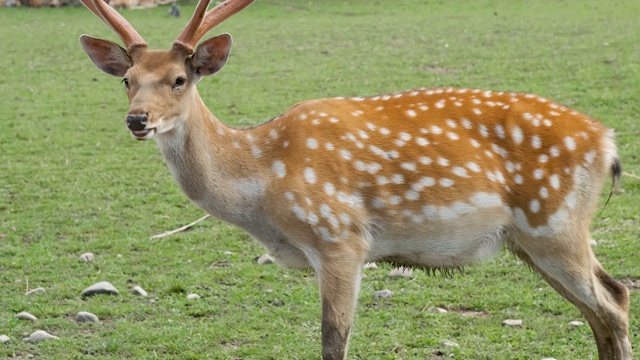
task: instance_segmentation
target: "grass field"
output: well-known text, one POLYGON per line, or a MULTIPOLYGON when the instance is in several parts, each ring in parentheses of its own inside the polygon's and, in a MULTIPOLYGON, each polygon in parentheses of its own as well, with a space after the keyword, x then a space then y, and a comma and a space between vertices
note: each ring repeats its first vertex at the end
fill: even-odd
MULTIPOLYGON (((313 359, 320 355, 320 304, 313 274, 255 264, 263 250, 242 231, 212 219, 197 225, 193 230, 155 241, 148 237, 198 219, 203 213, 184 196, 173 181, 154 142, 134 142, 123 126, 128 104, 120 81, 97 70, 79 46, 78 37, 84 33, 115 40, 115 35, 89 11, 81 7, 58 9, 0 8, 0 110, 0 333, 12 338, 0 347, 0 357, 47 359, 313 359), (122 292, 119 296, 80 297, 83 288, 99 281, 109 281, 122 292), (61 339, 38 344, 24 343, 21 338, 40 328, 61 339), (78 325, 72 318, 79 310, 98 314, 102 323, 78 325), (138 284, 149 292, 149 298, 135 297, 128 290, 138 284), (19 311, 28 311, 39 318, 36 322, 16 320, 19 311), (84 251, 97 255, 93 264, 77 261, 84 251), (46 287, 45 294, 24 296, 26 288, 46 287), (191 291, 203 296, 195 302, 185 299, 191 291)), ((640 175, 640 38, 638 1, 565 0, 517 1, 332 0, 308 1, 261 0, 212 32, 231 32, 236 41, 228 64, 220 74, 199 83, 200 93, 214 113, 227 124, 252 125, 270 119, 298 101, 310 98, 374 94, 427 86, 457 86, 538 93, 596 117, 615 129, 625 172, 640 175)), ((350 348, 350 359, 455 359, 596 359, 596 347, 588 325, 569 330, 568 322, 582 319, 580 313, 510 254, 504 252, 490 262, 467 269, 464 275, 431 277, 417 270, 411 280, 388 279, 389 265, 366 271, 350 348), (396 294, 387 300, 374 300, 374 292, 388 288, 396 294), (523 319, 522 328, 501 327, 502 320, 523 319), (446 315, 424 310, 434 305, 450 309, 446 315), (445 339, 456 342, 460 348, 444 347, 445 339), (468 311, 481 312, 482 316, 463 316, 468 311)), ((631 343, 640 355, 640 295, 637 288, 640 277, 640 179, 625 175, 622 191, 594 216, 593 230, 598 258, 614 277, 636 287, 631 294, 631 343)), ((182 18, 168 18, 166 8, 122 12, 154 48, 168 48, 186 22, 192 6, 182 6, 182 18)))

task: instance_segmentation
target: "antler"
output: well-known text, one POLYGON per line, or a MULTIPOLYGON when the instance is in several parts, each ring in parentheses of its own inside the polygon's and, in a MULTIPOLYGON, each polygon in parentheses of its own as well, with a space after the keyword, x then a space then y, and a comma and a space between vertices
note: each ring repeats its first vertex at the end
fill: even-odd
POLYGON ((124 44, 129 54, 134 47, 146 47, 147 43, 129 23, 125 18, 121 16, 118 12, 102 0, 80 0, 87 8, 100 18, 117 34, 124 44))
POLYGON ((193 53, 194 48, 198 41, 210 30, 249 5, 255 0, 227 0, 205 13, 210 1, 211 0, 200 0, 192 17, 182 32, 174 42, 174 46, 179 46, 189 53, 193 53))

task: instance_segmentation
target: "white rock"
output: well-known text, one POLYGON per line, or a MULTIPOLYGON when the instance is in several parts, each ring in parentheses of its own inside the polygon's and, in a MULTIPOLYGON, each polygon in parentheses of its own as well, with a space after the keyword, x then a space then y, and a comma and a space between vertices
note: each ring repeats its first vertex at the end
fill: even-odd
POLYGON ((25 293, 25 295, 29 295, 45 293, 47 291, 44 288, 40 287, 38 288, 37 288, 30 290, 25 293))
POLYGON ((390 271, 390 272, 388 276, 392 278, 411 278, 413 270, 410 268, 406 268, 400 267, 402 268, 396 268, 390 271))
POLYGON ((80 255, 79 260, 83 262, 91 262, 94 260, 94 256, 93 254, 89 252, 90 253, 82 253, 84 254, 80 255))
POLYGON ((449 311, 443 308, 437 307, 432 307, 428 309, 430 312, 441 313, 446 313, 449 311))
POLYGON ((544 360, 557 360, 554 358, 543 358, 545 359, 541 359, 544 360))
POLYGON ((2 334, 4 335, 0 335, 0 343, 5 343, 9 341, 10 341, 10 340, 9 336, 2 334))
POLYGON ((230 251, 226 251, 225 250, 224 255, 234 255, 234 253, 230 251))
POLYGON ((84 312, 82 311, 78 313, 77 313, 75 317, 75 321, 79 323, 88 322, 94 323, 98 323, 99 322, 99 318, 94 314, 88 312, 84 312))
POLYGON ((119 292, 111 283, 104 281, 97 283, 88 287, 82 291, 82 296, 91 296, 99 294, 119 295, 119 292))
POLYGON ((390 298, 393 296, 393 292, 391 290, 385 289, 383 290, 378 291, 374 294, 374 298, 377 299, 383 298, 386 299, 390 298))
POLYGON ((37 319, 35 316, 27 312, 21 312, 17 314, 16 313, 16 317, 21 320, 27 320, 36 321, 37 319))
POLYGON ((147 298, 148 294, 144 289, 139 286, 135 286, 132 290, 132 294, 142 296, 147 298))
POLYGON ((258 258, 257 263, 261 265, 265 265, 272 264, 274 263, 274 259, 268 254, 264 254, 258 258))
POLYGON ((577 327, 583 326, 585 324, 581 321, 572 321, 567 325, 569 325, 569 329, 572 330, 577 327))
POLYGON ((504 320, 502 323, 503 326, 509 326, 518 327, 522 326, 522 320, 516 319, 506 319, 508 320, 504 320))
POLYGON ((452 347, 459 348, 459 344, 458 344, 455 342, 448 340, 446 340, 442 342, 442 345, 446 347, 452 347))
POLYGON ((56 336, 54 336, 42 330, 37 330, 28 337, 23 339, 23 341, 36 343, 48 340, 60 339, 56 336))
POLYGON ((200 299, 200 296, 198 294, 192 293, 190 294, 188 294, 187 297, 188 300, 193 300, 200 299))
POLYGON ((364 264, 363 269, 369 270, 369 269, 373 270, 378 268, 377 264, 374 262, 369 262, 364 264))

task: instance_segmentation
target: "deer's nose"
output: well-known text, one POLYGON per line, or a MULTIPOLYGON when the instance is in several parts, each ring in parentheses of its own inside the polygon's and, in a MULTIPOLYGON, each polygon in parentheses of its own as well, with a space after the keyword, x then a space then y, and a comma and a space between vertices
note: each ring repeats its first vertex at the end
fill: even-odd
POLYGON ((144 130, 147 124, 148 116, 145 112, 144 114, 128 114, 126 117, 126 125, 129 130, 134 131, 144 130))

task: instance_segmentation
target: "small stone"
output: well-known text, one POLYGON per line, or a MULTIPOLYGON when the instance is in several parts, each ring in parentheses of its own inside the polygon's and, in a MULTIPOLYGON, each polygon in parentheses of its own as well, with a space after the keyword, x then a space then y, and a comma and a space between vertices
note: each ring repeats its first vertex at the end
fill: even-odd
POLYGON ((448 340, 446 340, 442 342, 442 345, 446 347, 452 347, 459 348, 459 344, 455 342, 448 340))
POLYGON ((104 281, 97 283, 88 287, 82 291, 82 296, 91 296, 99 294, 119 295, 119 292, 111 283, 104 281))
POLYGON ((502 326, 508 326, 517 327, 521 327, 523 322, 521 321, 523 320, 515 319, 507 319, 502 322, 502 326))
POLYGON ((596 247, 598 245, 597 241, 592 238, 591 238, 589 242, 591 247, 596 247))
POLYGON ((378 268, 377 264, 374 262, 369 262, 364 264, 363 269, 368 270, 373 270, 378 268))
POLYGON ((569 325, 569 329, 572 330, 577 327, 583 326, 585 324, 581 321, 572 321, 567 325, 569 325))
POLYGON ((82 311, 78 313, 77 313, 75 317, 75 321, 79 323, 88 322, 94 323, 98 323, 99 322, 99 318, 94 314, 88 312, 84 312, 82 311))
POLYGON ((80 255, 79 260, 83 262, 92 262, 94 259, 94 255, 91 253, 82 253, 84 254, 80 255))
POLYGON ((400 267, 402 268, 396 268, 390 271, 389 275, 388 276, 392 278, 412 278, 412 271, 414 271, 410 268, 404 268, 400 267))
POLYGON ((5 343, 9 341, 10 341, 10 340, 9 336, 2 334, 4 335, 0 335, 0 343, 5 343))
POLYGON ((230 251, 226 251, 225 250, 224 255, 234 255, 234 253, 230 251))
POLYGON ((29 295, 45 293, 47 291, 44 288, 40 287, 38 288, 37 288, 30 290, 25 293, 25 295, 29 295))
POLYGON ((35 343, 44 341, 49 340, 59 339, 59 337, 55 336, 52 335, 42 330, 37 330, 26 338, 23 341, 35 343))
POLYGON ((544 358, 541 360, 557 360, 554 358, 544 358))
POLYGON ((449 311, 443 308, 437 307, 432 307, 428 309, 430 312, 441 313, 446 313, 449 311))
POLYGON ((132 290, 131 292, 135 295, 144 296, 142 297, 147 297, 148 295, 148 294, 144 289, 139 286, 135 286, 132 290))
POLYGON ((384 298, 382 299, 387 299, 392 297, 393 296, 393 292, 391 290, 385 289, 383 290, 378 291, 374 294, 374 298, 377 299, 384 298))
POLYGON ((21 320, 27 320, 36 321, 37 319, 35 316, 27 312, 21 312, 17 314, 16 313, 16 317, 21 320))
POLYGON ((187 297, 188 300, 194 300, 202 298, 197 294, 193 293, 190 294, 188 294, 187 297))
POLYGON ((265 265, 272 264, 274 263, 274 259, 268 254, 264 254, 258 258, 257 263, 261 265, 265 265))

